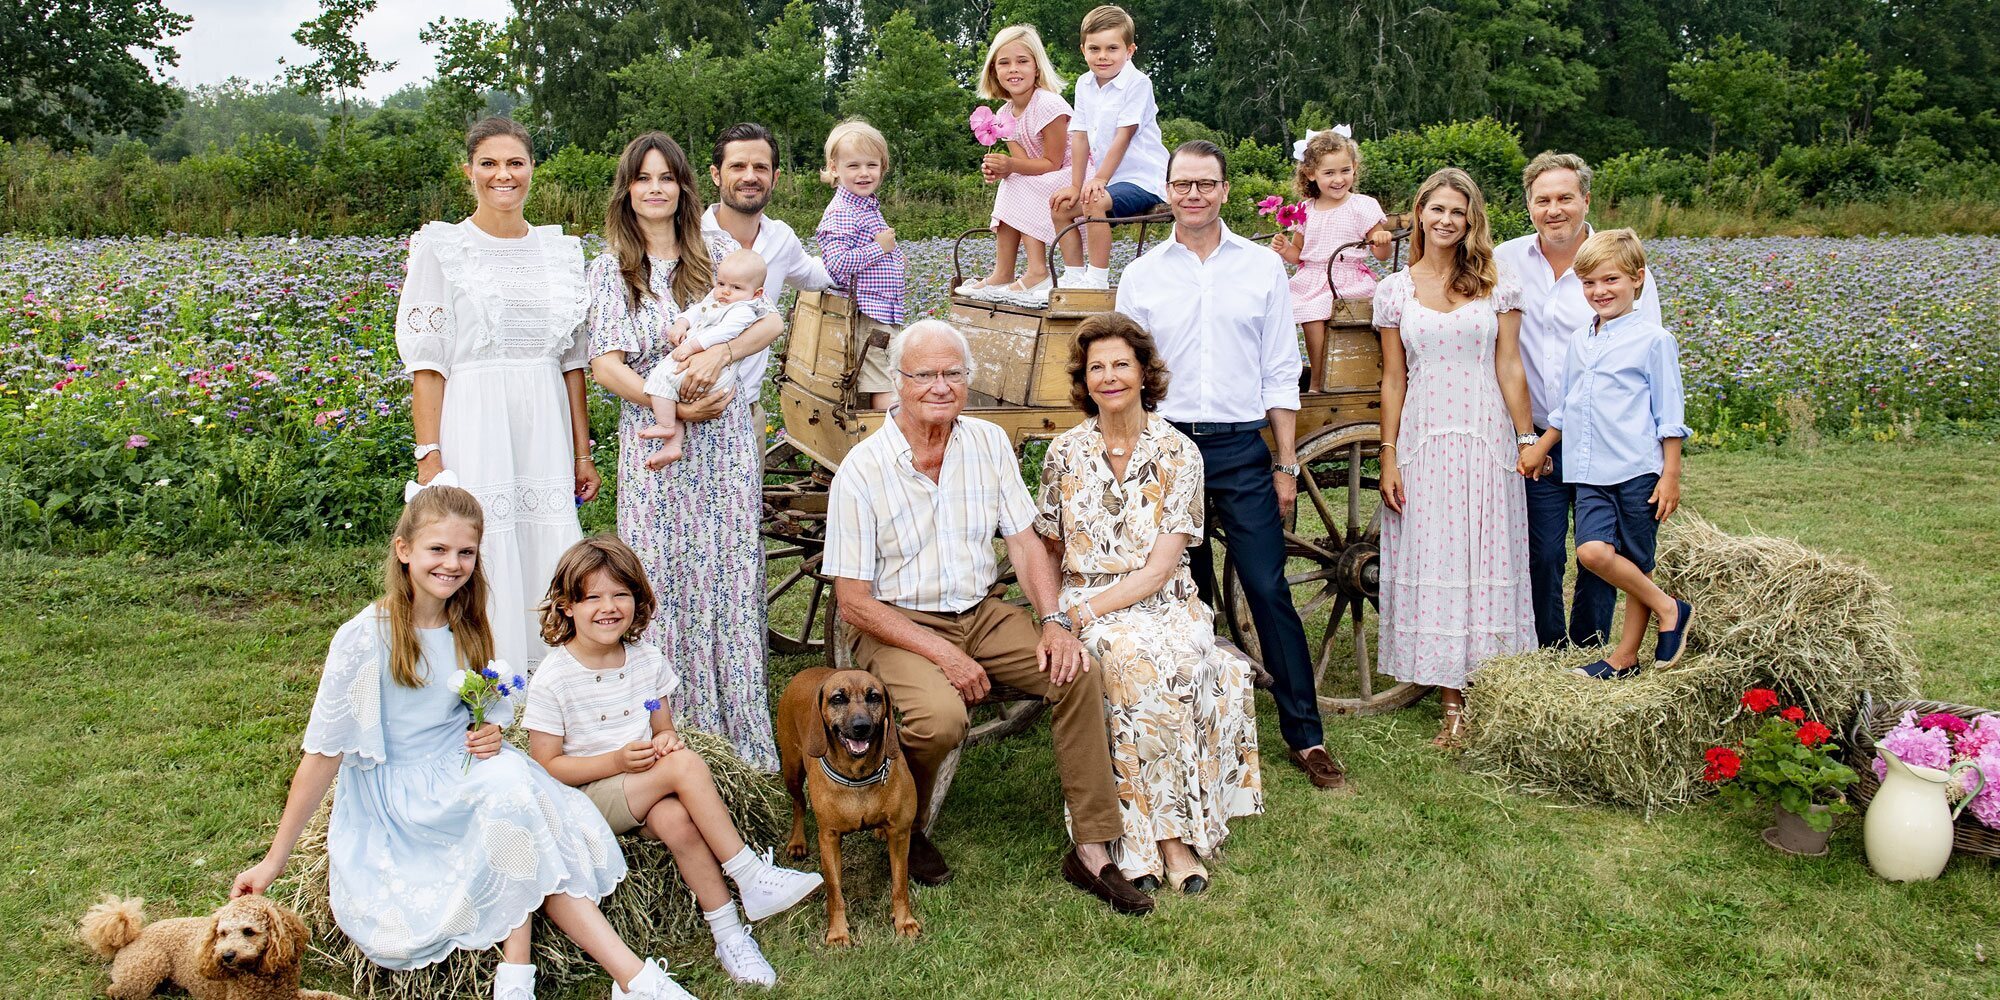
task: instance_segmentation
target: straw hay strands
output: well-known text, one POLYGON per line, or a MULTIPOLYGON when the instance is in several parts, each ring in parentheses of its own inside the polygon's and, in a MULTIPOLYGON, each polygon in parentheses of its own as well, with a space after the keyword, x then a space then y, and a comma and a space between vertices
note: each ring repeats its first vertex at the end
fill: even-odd
MULTIPOLYGON (((385 1000, 434 1000, 438 997, 487 996, 496 959, 492 952, 455 951, 446 960, 420 970, 394 973, 374 965, 338 930, 329 907, 325 839, 330 806, 324 804, 300 838, 292 863, 289 890, 273 893, 300 912, 315 931, 314 960, 327 962, 350 980, 354 995, 385 1000)), ((688 942, 706 934, 704 922, 668 851, 657 842, 628 834, 619 839, 630 869, 625 879, 601 904, 609 922, 639 954, 668 955, 670 944, 688 942)), ((789 828, 789 802, 770 778, 742 760, 725 740, 705 733, 682 730, 685 743, 708 762, 716 784, 746 842, 754 846, 774 845, 789 828)), ((538 968, 538 985, 548 989, 579 982, 598 972, 598 967, 539 914, 535 919, 533 960, 538 968)), ((508 734, 517 745, 525 745, 525 732, 517 727, 508 734)))
POLYGON ((1605 650, 1545 650, 1487 661, 1469 692, 1468 766, 1532 791, 1656 810, 1686 804, 1708 791, 1701 777, 1704 750, 1742 735, 1736 702, 1745 689, 1763 685, 1841 732, 1866 689, 1879 698, 1911 697, 1916 691, 1915 661, 1887 587, 1864 568, 1824 556, 1788 539, 1730 535, 1694 515, 1670 520, 1662 529, 1655 580, 1696 607, 1686 657, 1672 670, 1651 670, 1624 682, 1590 681, 1567 672, 1600 657, 1605 650))

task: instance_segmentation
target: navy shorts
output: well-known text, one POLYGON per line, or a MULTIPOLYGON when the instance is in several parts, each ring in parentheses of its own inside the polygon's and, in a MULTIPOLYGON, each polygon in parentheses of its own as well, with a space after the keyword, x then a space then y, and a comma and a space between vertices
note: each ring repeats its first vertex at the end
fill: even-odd
POLYGON ((1578 547, 1589 541, 1605 542, 1644 572, 1650 574, 1654 568, 1658 522, 1655 518, 1655 508, 1648 500, 1659 480, 1658 474, 1648 474, 1614 485, 1573 484, 1575 541, 1578 547))
POLYGON ((1128 217, 1148 214, 1155 206, 1163 203, 1164 199, 1131 182, 1118 182, 1107 186, 1107 192, 1112 200, 1111 217, 1128 217))

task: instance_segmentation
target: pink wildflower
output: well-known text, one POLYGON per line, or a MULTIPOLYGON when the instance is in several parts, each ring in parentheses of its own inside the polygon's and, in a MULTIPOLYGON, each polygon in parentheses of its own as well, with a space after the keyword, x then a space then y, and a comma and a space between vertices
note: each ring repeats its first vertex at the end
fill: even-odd
POLYGON ((150 442, 148 438, 141 434, 131 434, 125 443, 125 447, 130 450, 135 450, 149 446, 150 442))

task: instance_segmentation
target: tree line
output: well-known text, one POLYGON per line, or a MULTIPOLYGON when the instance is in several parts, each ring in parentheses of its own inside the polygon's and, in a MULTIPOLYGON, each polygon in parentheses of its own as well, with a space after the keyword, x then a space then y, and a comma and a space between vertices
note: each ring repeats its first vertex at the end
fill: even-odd
MULTIPOLYGON (((1394 156, 1454 123, 1490 121, 1524 149, 1573 149, 1602 164, 1614 196, 1747 205, 1781 213, 1806 201, 1906 196, 1989 200, 2000 136, 2000 45, 1977 27, 1992 14, 1991 0, 1783 0, 1771 3, 1590 0, 1130 0, 1139 28, 1139 64, 1152 75, 1169 135, 1219 138, 1275 187, 1284 183, 1287 144, 1306 130, 1344 122, 1394 156)), ((165 81, 190 20, 156 0, 0 0, 0 140, 109 155, 120 142, 140 142, 156 162, 207 161, 222 173, 279 181, 326 164, 325 177, 417 184, 449 174, 451 137, 481 113, 509 112, 529 125, 544 158, 562 159, 578 186, 607 171, 602 160, 634 132, 658 127, 698 152, 722 125, 750 118, 774 127, 792 170, 817 167, 819 143, 834 120, 856 114, 888 127, 900 168, 893 195, 918 202, 976 202, 965 118, 986 38, 1004 23, 1035 23, 1065 76, 1084 72, 1075 42, 1085 0, 516 0, 505 22, 439 18, 422 31, 437 60, 428 80, 377 103, 354 97, 385 65, 354 39, 354 27, 377 0, 330 0, 293 35, 313 56, 269 82, 232 81, 184 90, 165 81)), ((1479 178, 1505 201, 1510 178, 1479 178)))

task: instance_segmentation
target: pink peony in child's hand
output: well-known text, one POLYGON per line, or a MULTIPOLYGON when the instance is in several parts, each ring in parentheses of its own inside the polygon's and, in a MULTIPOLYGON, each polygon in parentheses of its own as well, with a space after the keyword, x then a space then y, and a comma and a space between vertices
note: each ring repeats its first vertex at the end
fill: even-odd
POLYGON ((1304 224, 1307 218, 1307 209, 1305 201, 1294 204, 1281 206, 1275 210, 1275 222, 1280 228, 1287 229, 1304 224))
POLYGON ((1281 196, 1275 194, 1259 200, 1256 204, 1258 214, 1265 216, 1274 216, 1284 204, 1281 196))
POLYGON ((970 115, 969 124, 974 137, 983 146, 991 147, 1001 140, 1013 137, 1016 125, 1013 115, 1004 107, 997 112, 981 104, 970 115))

